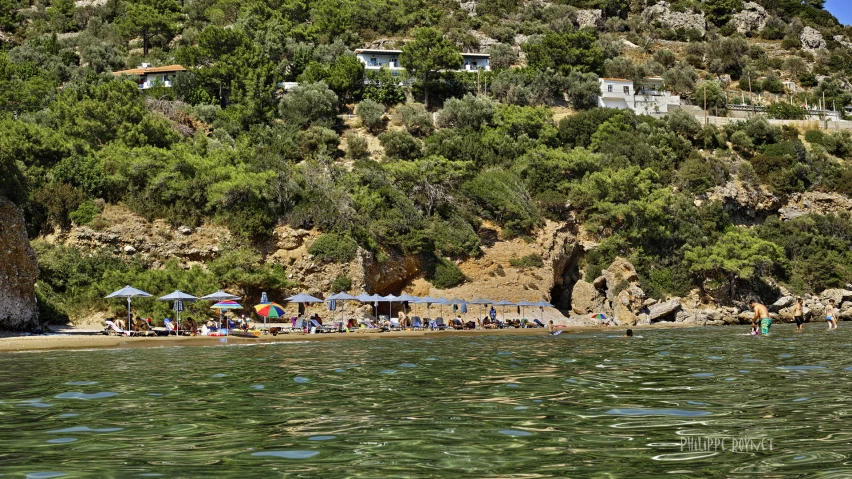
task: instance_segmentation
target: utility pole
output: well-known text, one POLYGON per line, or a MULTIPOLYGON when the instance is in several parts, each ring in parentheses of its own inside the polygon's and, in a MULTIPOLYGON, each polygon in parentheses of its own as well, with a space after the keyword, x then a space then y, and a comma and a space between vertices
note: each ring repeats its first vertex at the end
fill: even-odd
POLYGON ((756 113, 756 110, 753 97, 751 80, 750 79, 750 71, 746 74, 748 75, 748 79, 750 98, 753 109, 753 114, 756 113))

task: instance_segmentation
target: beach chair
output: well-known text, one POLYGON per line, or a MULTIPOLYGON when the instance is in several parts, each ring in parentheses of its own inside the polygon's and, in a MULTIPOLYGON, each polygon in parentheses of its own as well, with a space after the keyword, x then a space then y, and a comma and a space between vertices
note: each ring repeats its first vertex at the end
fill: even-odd
POLYGON ((528 325, 528 320, 525 318, 523 318, 520 323, 520 328, 525 328, 532 327, 528 325))
POLYGON ((403 330, 398 318, 391 318, 389 324, 391 326, 389 326, 391 330, 395 330, 399 331, 403 330))
POLYGON ((377 325, 373 324, 373 323, 371 318, 365 318, 362 320, 362 324, 368 329, 375 329, 377 325))
POLYGON ((316 333, 334 332, 337 330, 333 327, 321 324, 314 319, 310 319, 310 327, 315 328, 316 333))
POLYGON ((416 316, 415 315, 412 319, 412 329, 416 331, 423 330, 423 323, 420 317, 416 316))
POLYGON ((436 328, 436 329, 440 330, 444 330, 447 329, 447 325, 442 317, 438 317, 434 320, 436 328))
POLYGON ((533 320, 536 325, 536 327, 544 328, 545 326, 542 322, 537 319, 535 319, 533 320))
POLYGON ((498 319, 495 319, 494 321, 499 329, 504 329, 506 326, 506 324, 502 321, 498 319))
POLYGON ((107 320, 106 322, 106 326, 104 330, 104 334, 109 335, 135 336, 137 332, 133 331, 128 331, 123 329, 118 326, 115 322, 107 320))

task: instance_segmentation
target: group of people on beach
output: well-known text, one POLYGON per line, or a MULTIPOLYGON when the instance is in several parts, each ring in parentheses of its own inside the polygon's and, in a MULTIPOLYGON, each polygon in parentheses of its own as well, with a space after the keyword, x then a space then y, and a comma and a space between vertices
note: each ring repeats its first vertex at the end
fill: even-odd
MULTIPOLYGON (((749 306, 753 309, 754 313, 752 320, 752 335, 768 335, 772 324, 772 320, 767 307, 753 298, 749 300, 749 306)), ((839 311, 836 306, 834 299, 830 299, 825 310, 825 319, 828 324, 828 330, 836 330, 839 311)), ((803 331, 804 319, 804 311, 803 300, 801 297, 797 297, 791 311, 796 324, 796 330, 800 332, 803 331)))

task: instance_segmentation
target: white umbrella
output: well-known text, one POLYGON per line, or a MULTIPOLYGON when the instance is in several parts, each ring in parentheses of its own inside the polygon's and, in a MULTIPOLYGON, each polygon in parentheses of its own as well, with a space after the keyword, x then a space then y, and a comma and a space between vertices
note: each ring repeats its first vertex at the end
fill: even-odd
POLYGON ((397 301, 399 297, 392 294, 388 294, 387 296, 382 297, 382 301, 385 301, 389 303, 389 314, 388 318, 390 319, 392 316, 392 302, 397 301))
POLYGON ((132 332, 131 305, 131 298, 138 297, 151 297, 151 294, 127 285, 124 287, 106 296, 105 299, 118 297, 127 299, 128 319, 127 330, 132 332))
POLYGON ((180 330, 181 313, 184 309, 183 304, 184 300, 188 302, 194 301, 199 298, 192 295, 176 290, 174 292, 158 298, 161 301, 174 301, 173 308, 176 314, 176 320, 177 324, 176 335, 180 330))
POLYGON ((216 292, 203 296, 197 299, 204 300, 212 300, 217 302, 225 300, 240 300, 241 297, 225 292, 221 290, 216 291, 216 292))

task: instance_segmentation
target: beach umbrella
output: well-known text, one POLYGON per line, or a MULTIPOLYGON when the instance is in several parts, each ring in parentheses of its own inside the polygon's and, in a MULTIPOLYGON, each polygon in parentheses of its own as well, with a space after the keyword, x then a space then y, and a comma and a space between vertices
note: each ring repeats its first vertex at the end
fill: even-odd
POLYGON ((608 318, 602 313, 596 313, 591 316, 591 319, 605 320, 608 318))
POLYGON ((472 304, 476 304, 481 305, 482 312, 484 317, 484 313, 485 305, 493 304, 493 301, 483 298, 478 298, 476 299, 467 303, 472 304))
POLYGON ((507 300, 500 300, 493 303, 493 304, 497 306, 502 306, 502 319, 505 323, 505 307, 508 306, 513 306, 516 304, 512 302, 507 300))
POLYGON ((224 310, 230 310, 243 309, 243 306, 237 302, 233 300, 223 300, 225 301, 220 301, 211 306, 211 309, 217 309, 220 317, 219 321, 219 325, 221 326, 222 320, 222 315, 224 310))
POLYGON ((443 317, 443 314, 442 309, 444 305, 448 305, 451 304, 449 300, 445 298, 433 298, 434 300, 433 304, 438 304, 439 306, 439 317, 443 317))
POLYGON ((395 295, 391 294, 387 294, 389 295, 383 297, 382 301, 385 301, 389 303, 389 314, 388 318, 390 319, 392 316, 392 302, 397 301, 399 297, 395 295))
POLYGON ((177 331, 180 331, 181 312, 184 310, 184 302, 190 302, 198 299, 195 296, 176 290, 174 292, 158 298, 161 301, 174 301, 173 306, 173 310, 176 314, 177 327, 177 331))
POLYGON ((285 316, 285 311, 283 307, 279 304, 272 302, 266 302, 254 306, 255 311, 261 316, 264 317, 264 328, 265 330, 267 325, 266 323, 268 318, 280 318, 285 316))
POLYGON ((521 319, 525 319, 525 307, 530 306, 534 306, 534 303, 527 301, 523 300, 516 303, 516 304, 521 307, 522 312, 521 313, 521 319))
POLYGON ((435 303, 439 299, 428 296, 426 296, 413 301, 414 304, 426 304, 427 310, 427 315, 430 315, 430 310, 431 304, 435 303))
MULTIPOLYGON (((402 302, 404 307, 411 304, 416 304, 415 302, 420 298, 415 296, 409 295, 404 293, 397 298, 397 301, 402 302)), ((414 311, 415 316, 416 315, 416 311, 414 311)))
POLYGON ((131 306, 131 298, 138 297, 151 297, 152 295, 146 292, 127 285, 127 286, 107 295, 104 299, 115 298, 127 298, 128 319, 127 330, 132 331, 131 306))
POLYGON ((240 300, 241 297, 225 292, 221 290, 215 292, 199 298, 197 299, 204 300, 222 301, 225 300, 240 300))
POLYGON ((535 303, 532 305, 539 307, 540 309, 540 316, 539 320, 543 322, 543 309, 546 307, 552 307, 554 306, 550 303, 542 300, 535 303))
POLYGON ((337 308, 336 307, 336 301, 341 301, 341 314, 344 311, 345 301, 352 300, 357 300, 357 297, 348 294, 344 292, 339 292, 328 297, 326 300, 329 304, 329 309, 333 311, 337 308), (335 306, 333 310, 331 305, 335 306))
MULTIPOLYGON (((323 300, 315 297, 306 293, 300 293, 289 297, 285 299, 285 301, 292 302, 304 305, 309 304, 316 303, 320 303, 324 302, 323 300)), ((307 331, 307 323, 305 323, 305 328, 307 331)))

